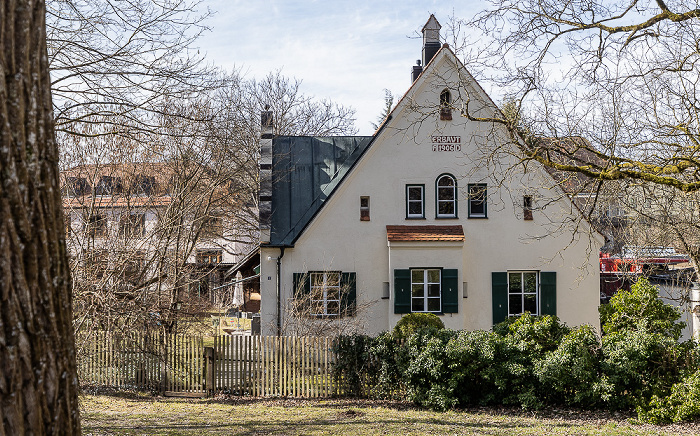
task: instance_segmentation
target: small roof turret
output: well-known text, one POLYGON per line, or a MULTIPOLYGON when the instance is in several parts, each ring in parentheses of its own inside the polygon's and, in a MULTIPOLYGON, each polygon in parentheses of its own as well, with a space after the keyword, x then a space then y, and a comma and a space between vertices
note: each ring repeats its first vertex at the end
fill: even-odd
POLYGON ((423 54, 422 63, 423 67, 426 66, 441 47, 440 38, 440 32, 441 26, 433 14, 431 14, 428 20, 422 29, 423 37, 423 49, 422 56, 423 54))

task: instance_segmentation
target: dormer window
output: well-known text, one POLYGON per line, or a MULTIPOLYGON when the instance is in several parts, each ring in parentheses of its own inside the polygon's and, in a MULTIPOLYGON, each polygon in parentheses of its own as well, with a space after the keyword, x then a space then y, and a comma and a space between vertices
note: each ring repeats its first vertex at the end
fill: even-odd
POLYGON ((448 89, 444 89, 440 95, 440 120, 452 120, 452 102, 451 95, 448 89))
POLYGON ((116 195, 122 193, 122 185, 120 177, 102 176, 99 182, 95 188, 95 195, 116 195))
POLYGON ((155 189, 155 176, 148 176, 139 174, 135 178, 132 187, 132 192, 136 195, 143 195, 148 196, 153 194, 155 189))
POLYGON ((66 183, 64 187, 64 194, 70 197, 79 197, 90 193, 90 187, 85 178, 79 177, 66 177, 66 183))

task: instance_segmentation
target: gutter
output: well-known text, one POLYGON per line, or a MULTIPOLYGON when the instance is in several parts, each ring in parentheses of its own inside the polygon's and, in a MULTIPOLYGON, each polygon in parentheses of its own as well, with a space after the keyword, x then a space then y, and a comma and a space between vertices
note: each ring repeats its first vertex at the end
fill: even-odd
POLYGON ((283 245, 280 249, 280 254, 277 258, 276 279, 277 308, 277 337, 281 336, 281 259, 284 255, 285 248, 283 245))

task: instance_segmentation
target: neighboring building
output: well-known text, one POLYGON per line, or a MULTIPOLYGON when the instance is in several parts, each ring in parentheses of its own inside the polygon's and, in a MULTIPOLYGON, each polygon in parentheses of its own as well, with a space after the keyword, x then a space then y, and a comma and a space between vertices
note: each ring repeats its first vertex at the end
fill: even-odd
POLYGON ((449 329, 488 329, 508 316, 527 311, 536 314, 555 314, 569 325, 589 324, 598 327, 599 281, 598 252, 604 241, 545 170, 535 163, 519 164, 519 148, 509 143, 498 125, 470 121, 456 110, 466 104, 473 116, 490 117, 499 110, 448 47, 439 43, 439 24, 432 15, 423 29, 423 66, 413 68, 412 85, 373 137, 279 137, 270 130, 273 113, 263 112, 260 168, 260 276, 262 333, 273 334, 289 325, 309 320, 328 321, 352 318, 363 332, 376 333, 391 329, 405 312, 437 313, 449 329))
POLYGON ((206 171, 188 172, 188 183, 199 183, 200 190, 193 185, 185 188, 172 167, 164 163, 127 163, 120 164, 81 165, 62 172, 61 179, 67 241, 76 286, 93 289, 110 289, 119 298, 142 301, 146 310, 157 311, 172 304, 169 298, 172 288, 180 289, 178 299, 195 303, 191 310, 204 310, 211 307, 226 308, 230 306, 233 288, 226 283, 225 272, 250 249, 250 241, 258 235, 242 228, 236 220, 239 204, 224 186, 212 187, 206 171), (160 290, 160 298, 153 293, 160 290), (152 298, 145 298, 143 290, 152 298))

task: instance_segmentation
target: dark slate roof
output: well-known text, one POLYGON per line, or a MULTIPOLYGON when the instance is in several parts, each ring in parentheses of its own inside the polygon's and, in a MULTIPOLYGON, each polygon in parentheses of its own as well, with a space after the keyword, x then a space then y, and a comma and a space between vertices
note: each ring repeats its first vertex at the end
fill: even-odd
POLYGON ((270 245, 292 245, 332 192, 369 145, 373 137, 369 136, 335 137, 279 136, 273 138, 273 173, 271 233, 270 245))

